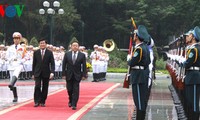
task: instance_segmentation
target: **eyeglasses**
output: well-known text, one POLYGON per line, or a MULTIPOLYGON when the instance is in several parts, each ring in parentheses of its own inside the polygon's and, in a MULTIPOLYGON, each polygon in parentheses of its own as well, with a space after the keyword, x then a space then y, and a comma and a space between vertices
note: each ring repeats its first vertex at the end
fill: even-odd
POLYGON ((14 37, 14 39, 20 39, 20 37, 14 37))

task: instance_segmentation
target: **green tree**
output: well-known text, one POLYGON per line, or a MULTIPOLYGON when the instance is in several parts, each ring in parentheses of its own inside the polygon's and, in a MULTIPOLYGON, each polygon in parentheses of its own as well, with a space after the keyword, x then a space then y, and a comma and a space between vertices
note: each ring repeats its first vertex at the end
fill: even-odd
POLYGON ((30 41, 30 43, 28 44, 35 46, 33 47, 38 47, 38 42, 36 38, 34 36, 30 41))

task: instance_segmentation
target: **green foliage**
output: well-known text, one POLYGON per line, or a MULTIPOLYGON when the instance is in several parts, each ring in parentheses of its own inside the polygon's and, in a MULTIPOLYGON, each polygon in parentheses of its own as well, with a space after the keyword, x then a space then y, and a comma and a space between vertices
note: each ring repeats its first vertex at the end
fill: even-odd
POLYGON ((127 73, 127 70, 129 69, 125 68, 108 68, 107 72, 116 73, 127 73))
MULTIPOLYGON (((178 36, 183 33, 194 27, 199 25, 200 21, 200 6, 198 0, 131 0, 65 0, 61 0, 61 5, 60 7, 64 9, 64 14, 62 15, 57 14, 53 15, 54 21, 54 34, 53 36, 57 44, 67 45, 72 36, 76 36, 79 41, 81 37, 83 45, 90 49, 95 44, 100 45, 106 39, 114 39, 119 48, 125 48, 129 46, 127 41, 129 36, 131 26, 131 22, 130 18, 133 17, 137 25, 142 24, 146 26, 149 32, 154 39, 157 46, 163 46, 169 43, 169 36, 178 36)), ((6 31, 6 35, 7 39, 11 36, 14 31, 18 31, 22 33, 25 38, 29 39, 33 37, 40 38, 43 31, 48 37, 50 23, 47 14, 43 15, 39 15, 38 11, 42 6, 43 1, 39 0, 19 0, 17 4, 21 4, 25 5, 25 7, 21 17, 17 17, 13 19, 0 19, 0 28, 2 28, 2 31, 6 31)), ((16 0, 1 0, 1 4, 7 3, 12 4, 16 4, 16 2, 16 0)), ((10 40, 5 40, 8 42, 10 40)))
POLYGON ((29 44, 35 46, 33 47, 38 47, 38 40, 34 37, 33 37, 30 42, 29 44))
POLYGON ((114 68, 127 68, 127 63, 126 59, 127 53, 126 53, 122 51, 116 50, 117 49, 113 50, 113 51, 109 53, 109 58, 110 58, 109 62, 108 66, 109 64, 109 67, 114 68))
POLYGON ((166 61, 163 60, 163 58, 161 58, 157 60, 156 63, 156 70, 164 70, 166 66, 166 61))

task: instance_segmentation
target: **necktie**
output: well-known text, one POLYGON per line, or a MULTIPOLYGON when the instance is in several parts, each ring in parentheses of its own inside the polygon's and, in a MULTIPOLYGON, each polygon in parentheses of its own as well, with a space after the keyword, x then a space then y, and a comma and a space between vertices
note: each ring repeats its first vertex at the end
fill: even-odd
POLYGON ((43 61, 44 54, 44 50, 42 50, 41 57, 42 55, 42 59, 43 61))
POLYGON ((17 45, 15 45, 15 49, 17 49, 17 45))
POLYGON ((76 58, 76 51, 74 51, 73 58, 72 57, 73 64, 75 64, 76 58))

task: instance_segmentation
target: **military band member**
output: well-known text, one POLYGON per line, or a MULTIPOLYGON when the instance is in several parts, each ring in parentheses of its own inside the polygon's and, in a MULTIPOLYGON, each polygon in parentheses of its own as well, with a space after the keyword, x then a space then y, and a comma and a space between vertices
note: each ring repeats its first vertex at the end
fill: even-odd
POLYGON ((104 81, 105 79, 106 81, 106 76, 108 65, 109 58, 109 54, 107 52, 103 46, 102 53, 103 57, 102 55, 104 62, 103 71, 102 75, 103 74, 102 76, 104 81))
POLYGON ((62 56, 60 50, 59 46, 58 48, 57 46, 56 49, 53 53, 55 62, 55 79, 58 79, 59 77, 59 73, 61 69, 62 71, 62 56))
POLYGON ((145 27, 146 26, 140 25, 138 26, 138 30, 135 30, 134 35, 133 41, 135 44, 135 49, 132 54, 132 55, 128 61, 128 65, 129 65, 131 69, 130 74, 130 82, 132 85, 132 92, 133 98, 136 108, 137 115, 136 116, 136 120, 144 120, 145 118, 147 104, 148 86, 149 69, 148 68, 150 61, 150 57, 148 48, 144 41, 148 41, 150 37, 145 27))
POLYGON ((25 57, 26 60, 24 64, 25 65, 25 69, 27 73, 26 74, 26 79, 31 79, 32 75, 32 68, 33 54, 33 46, 31 45, 29 46, 27 46, 27 51, 25 57))
POLYGON ((9 63, 8 65, 8 69, 10 74, 10 84, 7 86, 9 87, 12 92, 13 90, 13 95, 14 97, 13 102, 17 102, 18 100, 17 92, 17 88, 16 88, 15 84, 17 80, 19 75, 21 72, 23 68, 23 62, 24 48, 19 44, 21 39, 22 39, 22 35, 18 32, 14 32, 13 34, 13 38, 14 44, 10 46, 6 52, 6 58, 9 63))
POLYGON ((98 48, 99 46, 95 44, 94 47, 94 51, 91 53, 90 58, 92 62, 93 77, 93 81, 91 82, 98 82, 99 80, 99 62, 100 54, 98 50, 98 48))
POLYGON ((6 67, 7 65, 5 59, 6 61, 5 56, 6 54, 5 47, 2 43, 0 46, 0 71, 1 69, 0 74, 0 78, 2 79, 6 78, 6 74, 7 68, 6 67))
POLYGON ((185 82, 185 91, 187 107, 187 114, 188 120, 199 120, 199 106, 200 88, 200 50, 200 45, 196 42, 199 42, 200 40, 200 29, 199 27, 195 27, 193 31, 186 34, 186 44, 190 46, 187 51, 186 57, 186 61, 182 64, 183 66, 186 70, 186 75, 184 80, 185 82))

